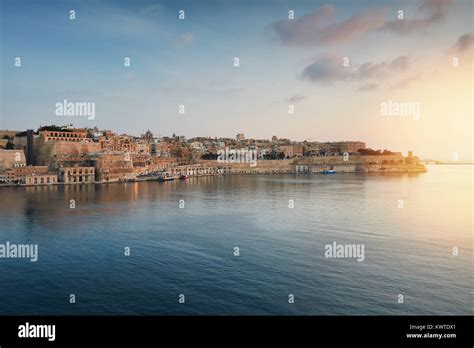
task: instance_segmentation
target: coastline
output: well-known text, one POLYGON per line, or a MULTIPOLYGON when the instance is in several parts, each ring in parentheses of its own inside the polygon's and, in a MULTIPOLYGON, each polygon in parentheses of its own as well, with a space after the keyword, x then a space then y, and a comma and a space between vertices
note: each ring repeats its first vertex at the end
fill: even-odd
MULTIPOLYGON (((386 174, 419 174, 428 172, 425 166, 420 164, 412 165, 383 165, 373 164, 369 165, 359 165, 355 167, 349 164, 345 170, 340 165, 334 174, 377 174, 381 175, 386 174)), ((205 174, 189 174, 189 179, 194 178, 216 176, 241 175, 245 176, 250 175, 303 175, 326 175, 319 171, 314 172, 308 171, 301 171, 278 168, 259 170, 255 167, 249 167, 247 163, 248 170, 242 170, 242 166, 234 166, 235 171, 218 172, 205 174)), ((133 179, 129 179, 110 181, 96 181, 85 183, 67 183, 63 182, 49 183, 33 185, 8 183, 0 184, 0 187, 13 187, 54 186, 75 186, 113 184, 135 183, 139 182, 152 181, 160 182, 158 175, 137 177, 133 179)), ((169 175, 174 180, 180 180, 180 175, 169 175)))

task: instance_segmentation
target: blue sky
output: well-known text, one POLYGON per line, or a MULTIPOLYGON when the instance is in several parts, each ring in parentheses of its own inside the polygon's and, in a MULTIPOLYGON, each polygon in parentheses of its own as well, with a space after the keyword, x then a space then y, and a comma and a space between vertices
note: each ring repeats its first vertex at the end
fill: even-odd
POLYGON ((442 115, 433 117, 431 109, 454 110, 450 105, 439 106, 431 102, 440 98, 429 88, 436 82, 432 76, 439 76, 444 83, 467 86, 458 81, 466 72, 440 71, 442 64, 454 55, 460 55, 463 69, 472 72, 472 1, 278 1, 141 1, 51 1, 1 0, 1 50, 2 96, 0 128, 15 129, 35 128, 40 125, 72 123, 77 126, 91 126, 139 135, 149 128, 156 134, 168 135, 174 132, 188 136, 234 136, 238 131, 255 138, 268 138, 274 135, 301 140, 362 140, 374 147, 385 147, 401 151, 412 149, 428 156, 447 157, 453 151, 472 157, 472 151, 465 153, 466 146, 472 143, 472 135, 464 130, 472 128, 472 102, 466 101, 469 94, 458 93, 462 107, 456 109, 459 119, 447 128, 442 115), (429 113, 417 123, 400 120, 383 120, 377 113, 381 100, 398 99, 419 101, 429 113), (55 103, 65 100, 96 102, 96 118, 61 118, 54 115, 55 103), (350 57, 349 75, 341 75, 338 67, 341 57, 350 57), (399 9, 403 9, 407 20, 400 27, 395 18, 399 9), (461 35, 468 35, 461 52, 454 52, 461 35), (452 145, 452 149, 442 149, 439 138, 452 145), (131 57, 131 67, 123 67, 123 57, 131 57), (14 57, 22 57, 21 69, 14 66, 14 57), (178 12, 182 8, 186 13, 186 20, 178 20, 178 12), (288 22, 288 10, 295 10, 295 20, 288 22), (295 104, 295 115, 288 115, 289 103, 295 104), (178 104, 185 104, 186 114, 178 114, 178 104), (233 57, 240 57, 240 68, 233 67, 233 57), (69 20, 70 9, 76 10, 76 20, 69 20))

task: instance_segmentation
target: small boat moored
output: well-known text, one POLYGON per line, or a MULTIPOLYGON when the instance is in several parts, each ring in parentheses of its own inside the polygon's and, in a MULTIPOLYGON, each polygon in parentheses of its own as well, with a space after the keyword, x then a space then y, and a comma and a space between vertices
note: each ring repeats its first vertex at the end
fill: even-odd
POLYGON ((185 180, 189 179, 189 175, 181 175, 180 178, 181 180, 185 180))
POLYGON ((319 173, 323 174, 336 174, 336 171, 332 169, 328 170, 324 170, 319 173))
POLYGON ((159 182, 172 181, 174 180, 174 177, 170 176, 159 176, 158 179, 159 182))

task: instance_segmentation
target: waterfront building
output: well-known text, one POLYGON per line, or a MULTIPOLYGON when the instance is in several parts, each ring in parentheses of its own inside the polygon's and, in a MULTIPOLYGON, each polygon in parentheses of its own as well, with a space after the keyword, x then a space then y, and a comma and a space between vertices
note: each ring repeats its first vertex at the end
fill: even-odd
POLYGON ((45 185, 56 184, 58 181, 58 175, 56 174, 49 173, 47 174, 36 174, 28 175, 22 180, 22 184, 35 186, 38 185, 45 185))
POLYGON ((64 182, 65 184, 86 183, 93 183, 95 180, 95 167, 64 167, 59 169, 59 176, 58 178, 60 182, 64 182))
POLYGON ((122 153, 115 153, 111 154, 99 154, 92 159, 95 169, 97 181, 102 182, 114 182, 130 180, 136 179, 133 168, 133 163, 131 157, 126 154, 122 153))
POLYGON ((295 168, 295 172, 298 173, 309 173, 310 171, 310 169, 308 165, 296 165, 295 168))
POLYGON ((168 171, 171 176, 178 176, 182 175, 193 176, 197 176, 206 175, 217 174, 218 172, 217 168, 213 167, 205 166, 200 165, 202 164, 196 164, 192 165, 188 165, 176 166, 172 168, 168 171))
POLYGON ((175 166, 177 165, 177 160, 176 158, 168 157, 154 157, 150 158, 151 162, 149 166, 149 172, 161 171, 175 166))
POLYGON ((33 175, 42 175, 48 173, 48 166, 33 166, 19 165, 5 172, 6 177, 6 181, 9 183, 24 183, 26 177, 33 175))
POLYGON ((21 165, 6 171, 4 175, 6 183, 15 184, 25 184, 27 176, 44 175, 48 174, 48 166, 31 166, 21 165))

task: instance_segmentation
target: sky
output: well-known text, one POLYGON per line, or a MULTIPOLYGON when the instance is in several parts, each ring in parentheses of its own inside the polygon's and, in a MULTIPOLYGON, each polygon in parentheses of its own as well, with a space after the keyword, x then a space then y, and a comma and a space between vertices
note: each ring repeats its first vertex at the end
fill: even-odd
POLYGON ((0 129, 21 130, 52 124, 61 125, 71 123, 79 127, 97 127, 135 135, 143 134, 148 128, 156 135, 214 136, 231 137, 243 132, 247 137, 268 139, 274 135, 295 140, 328 141, 361 140, 372 148, 406 152, 412 150, 423 158, 473 160, 473 2, 469 0, 380 1, 220 0, 207 1, 75 0, 52 1, 0 0, 1 40, 0 129), (95 119, 80 116, 56 116, 55 104, 63 101, 95 103, 95 119), (381 104, 419 105, 419 113, 407 112, 381 115, 381 104), (130 67, 124 66, 124 57, 130 57, 130 67), (178 113, 179 105, 185 105, 185 114, 178 113), (185 10, 185 19, 179 19, 179 10, 185 10), (234 57, 239 57, 240 66, 234 67, 234 57), (21 58, 21 66, 15 66, 16 57, 21 58), (70 10, 75 10, 75 19, 70 19, 70 10), (289 11, 294 11, 294 18, 289 19, 289 11), (289 113, 289 105, 293 105, 294 113, 289 113))

